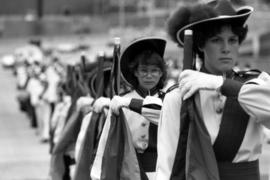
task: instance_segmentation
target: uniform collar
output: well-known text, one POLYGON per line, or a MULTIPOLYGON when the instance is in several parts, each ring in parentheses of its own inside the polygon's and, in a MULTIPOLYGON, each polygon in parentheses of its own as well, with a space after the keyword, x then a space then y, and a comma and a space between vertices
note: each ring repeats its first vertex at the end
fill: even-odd
MULTIPOLYGON (((227 72, 226 73, 226 78, 230 78, 231 79, 234 75, 235 73, 232 69, 227 72)), ((204 65, 203 65, 201 69, 200 68, 200 72, 203 72, 209 74, 213 74, 211 73, 206 69, 204 65)))
POLYGON ((135 90, 138 94, 144 98, 145 97, 149 95, 151 96, 155 95, 158 91, 158 89, 159 88, 155 87, 150 90, 146 90, 140 87, 139 87, 136 89, 135 90))

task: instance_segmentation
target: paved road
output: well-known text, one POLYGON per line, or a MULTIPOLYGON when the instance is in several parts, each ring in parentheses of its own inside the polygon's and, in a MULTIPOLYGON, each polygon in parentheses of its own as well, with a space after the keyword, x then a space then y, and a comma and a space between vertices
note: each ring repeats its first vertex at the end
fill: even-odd
MULTIPOLYGON (((16 100, 15 78, 12 75, 11 71, 3 69, 0 64, 0 180, 49 180, 49 166, 50 156, 48 152, 49 149, 48 144, 42 144, 36 133, 35 129, 30 127, 30 123, 26 116, 18 110, 18 106, 16 100)), ((0 56, 4 54, 14 52, 14 49, 26 44, 27 39, 17 39, 0 39, 0 56)), ((86 41, 93 43, 92 49, 93 51, 102 50, 107 38, 102 38, 101 42, 96 36, 89 38, 93 41, 86 41), (101 49, 94 49, 93 47, 99 48, 101 49)), ((54 39, 53 37, 48 39, 44 40, 46 44, 53 43, 71 42, 75 43, 81 39, 74 39, 70 38, 68 41, 63 38, 54 39)))
POLYGON ((11 72, 4 70, 0 67, 0 180, 47 180, 49 172, 49 161, 48 144, 42 144, 39 140, 34 129, 30 127, 30 123, 26 116, 19 111, 15 98, 16 91, 15 90, 15 80, 13 76, 12 78, 11 72))

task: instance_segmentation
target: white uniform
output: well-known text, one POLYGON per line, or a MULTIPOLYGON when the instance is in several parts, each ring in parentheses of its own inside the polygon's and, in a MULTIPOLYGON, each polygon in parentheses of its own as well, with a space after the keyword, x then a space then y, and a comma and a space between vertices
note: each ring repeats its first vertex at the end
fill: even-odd
MULTIPOLYGON (((123 97, 128 97, 143 100, 141 110, 141 114, 138 113, 125 108, 123 110, 127 120, 130 130, 134 147, 139 153, 143 153, 148 146, 149 134, 148 135, 150 123, 151 122, 155 124, 158 124, 158 121, 162 104, 162 100, 158 97, 158 93, 153 96, 148 96, 143 99, 143 97, 139 95, 135 90, 130 92, 123 97), (159 105, 159 108, 151 108, 151 104, 159 105)), ((97 153, 91 170, 91 179, 100 179, 102 162, 102 159, 105 147, 107 141, 110 124, 110 120, 111 119, 107 118, 104 127, 100 140, 98 147, 97 153)), ((152 173, 147 173, 148 177, 154 177, 152 173)), ((108 116, 109 118, 111 113, 109 110, 108 116)))
MULTIPOLYGON (((248 81, 242 86, 238 95, 238 101, 245 111, 250 117, 243 141, 233 161, 234 163, 257 160, 261 154, 263 139, 263 126, 270 128, 270 77, 267 73, 262 73, 258 78, 248 81)), ((158 134, 158 149, 157 172, 156 180, 169 180, 171 175, 178 143, 180 122, 181 97, 181 93, 179 89, 175 89, 166 95, 164 100, 158 134)), ((212 144, 214 143, 218 135, 222 114, 216 112, 217 104, 220 103, 220 99, 217 99, 217 92, 202 90, 197 94, 196 98, 200 98, 203 119, 210 136, 212 144)), ((222 103, 224 103, 226 98, 224 95, 221 99, 222 103)))

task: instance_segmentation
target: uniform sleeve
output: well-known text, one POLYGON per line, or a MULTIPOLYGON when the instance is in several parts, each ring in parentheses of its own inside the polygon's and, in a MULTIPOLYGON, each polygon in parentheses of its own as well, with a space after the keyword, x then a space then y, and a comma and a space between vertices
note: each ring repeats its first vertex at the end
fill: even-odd
POLYGON ((178 143, 180 126, 180 118, 181 100, 180 91, 179 89, 175 89, 166 95, 163 104, 161 115, 159 122, 158 129, 158 140, 157 144, 158 148, 158 156, 156 170, 156 180, 169 180, 171 175, 178 143))
POLYGON ((162 104, 163 104, 161 99, 157 97, 150 96, 146 96, 146 98, 144 99, 132 99, 130 104, 129 107, 132 110, 140 114, 150 121, 151 122, 155 124, 158 124, 158 121, 160 117, 161 107, 162 109, 162 104))
POLYGON ((259 77, 246 82, 241 88, 238 96, 238 100, 241 105, 246 112, 258 122, 261 123, 268 128, 270 128, 270 77, 267 73, 263 72, 258 76, 259 77))

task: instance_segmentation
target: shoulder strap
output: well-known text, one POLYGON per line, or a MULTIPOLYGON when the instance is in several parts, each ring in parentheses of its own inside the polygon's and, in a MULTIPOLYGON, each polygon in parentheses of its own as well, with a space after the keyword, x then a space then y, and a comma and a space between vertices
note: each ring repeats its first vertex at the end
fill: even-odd
POLYGON ((175 89, 179 87, 179 83, 177 83, 171 86, 167 89, 166 93, 168 93, 175 89))
MULTIPOLYGON (((238 151, 241 145, 245 135, 247 126, 248 124, 249 116, 242 108, 236 98, 228 97, 226 101, 222 118, 219 132, 215 142, 213 146, 217 161, 222 161, 220 162, 227 161, 232 162, 238 151)), ((260 73, 259 71, 243 71, 235 74, 234 79, 241 82, 244 82, 253 78, 257 77, 260 73)))
POLYGON ((241 81, 246 81, 250 79, 255 78, 261 73, 261 71, 257 69, 253 69, 245 71, 240 71, 236 73, 236 77, 237 76, 243 80, 241 81))
POLYGON ((160 90, 158 92, 158 96, 161 100, 162 98, 162 102, 166 94, 167 93, 160 90))

